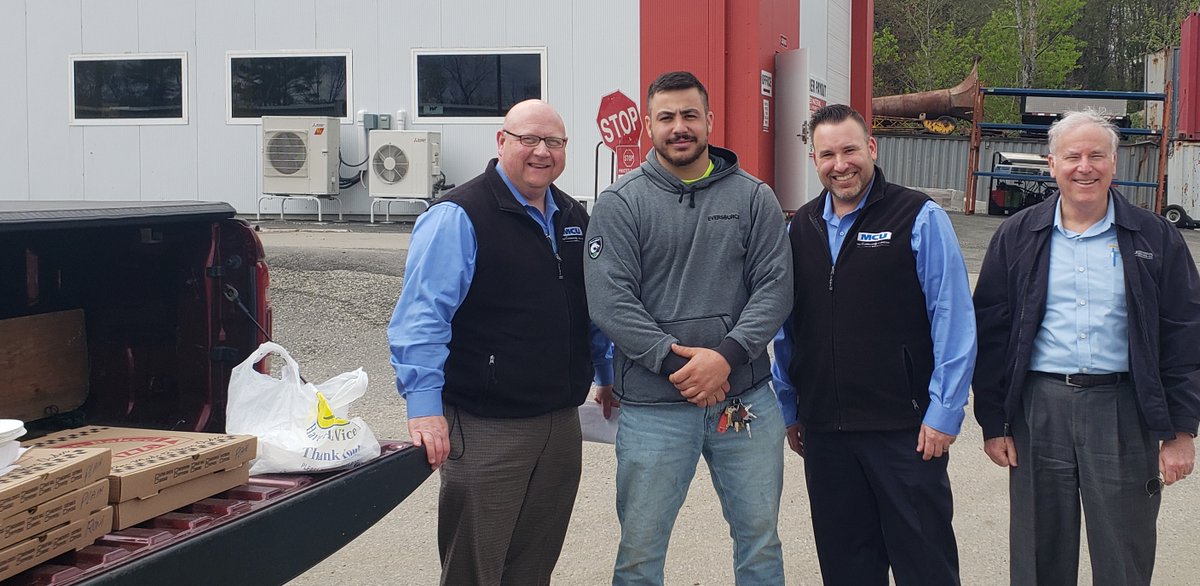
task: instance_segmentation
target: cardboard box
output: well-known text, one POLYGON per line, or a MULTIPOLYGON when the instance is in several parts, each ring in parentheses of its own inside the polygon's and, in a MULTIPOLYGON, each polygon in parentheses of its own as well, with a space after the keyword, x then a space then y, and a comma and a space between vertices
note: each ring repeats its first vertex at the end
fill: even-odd
POLYGON ((123 529, 172 511, 249 482, 249 464, 245 464, 240 467, 202 476, 181 484, 167 488, 150 497, 128 500, 115 505, 112 531, 123 529))
POLYGON ((31 449, 16 461, 17 468, 0 477, 0 519, 6 518, 57 497, 82 488, 110 475, 112 456, 111 450, 91 448, 72 449, 31 449))
POLYGON ((53 528, 83 518, 107 505, 109 483, 106 477, 82 488, 26 509, 0 521, 0 548, 3 548, 53 528))
POLYGON ((0 581, 70 551, 81 549, 91 544, 110 531, 113 512, 111 507, 106 507, 94 513, 63 526, 25 540, 0 551, 0 581))
POLYGON ((256 457, 256 438, 251 435, 229 435, 127 428, 89 426, 68 430, 38 439, 33 443, 32 447, 63 448, 105 447, 112 450, 112 470, 110 476, 109 503, 115 503, 152 496, 167 488, 216 472, 237 468, 256 457))
POLYGON ((28 422, 43 418, 48 413, 64 413, 80 407, 87 398, 89 390, 88 353, 84 314, 82 310, 69 310, 0 320, 0 364, 5 365, 4 407, 0 409, 0 418, 10 418, 28 422))

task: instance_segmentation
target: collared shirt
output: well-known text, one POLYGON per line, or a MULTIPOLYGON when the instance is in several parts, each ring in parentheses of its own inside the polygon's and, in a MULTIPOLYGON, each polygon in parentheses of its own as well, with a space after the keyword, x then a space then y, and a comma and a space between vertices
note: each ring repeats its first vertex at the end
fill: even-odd
MULTIPOLYGON (((826 223, 827 233, 832 260, 832 264, 836 264, 846 234, 851 229, 861 210, 867 201, 867 197, 861 198, 853 210, 839 218, 836 213, 833 206, 833 196, 830 192, 826 197, 822 217, 826 223)), ((869 194, 874 184, 874 178, 865 189, 865 193, 869 194)), ((924 208, 919 214, 918 219, 924 212, 924 208)), ((914 225, 914 237, 917 232, 914 225)))
MULTIPOLYGON (((933 201, 925 203, 915 218, 910 243, 916 262, 917 276, 926 299, 927 316, 930 320, 934 359, 934 369, 929 385, 930 404, 922 422, 945 434, 956 435, 960 432, 976 354, 976 338, 975 321, 966 268, 955 232, 946 212, 933 201)), ((775 387, 787 427, 796 423, 796 392, 786 371, 793 357, 794 337, 789 318, 774 339, 775 361, 772 367, 775 387)), ((831 196, 827 194, 823 216, 827 226, 831 256, 835 263, 842 244, 866 202, 865 196, 853 211, 840 218, 833 212, 831 196)), ((869 194, 872 186, 868 185, 865 191, 869 194)))
POLYGON ((1062 225, 1061 198, 1055 213, 1050 240, 1050 254, 1046 312, 1034 341, 1029 370, 1066 374, 1079 373, 1099 374, 1129 371, 1128 317, 1124 273, 1114 220, 1114 207, 1110 199, 1105 217, 1081 233, 1073 232, 1062 225))
MULTIPOLYGON (((407 402, 407 410, 409 418, 442 415, 441 391, 445 380, 443 368, 449 353, 448 344, 451 338, 451 320, 468 293, 475 270, 477 243, 473 226, 465 210, 450 201, 432 207, 418 218, 414 226, 405 269, 404 285, 388 327, 388 335, 391 345, 391 362, 396 372, 397 388, 407 402)), ((592 324, 590 330, 590 347, 596 385, 611 385, 613 380, 611 341, 592 324)), ((497 170, 516 199, 543 230, 557 255, 557 240, 552 237, 554 217, 559 211, 548 188, 546 195, 546 215, 530 203, 515 189, 498 164, 497 170)))
POLYGON ((553 236, 553 219, 559 210, 548 187, 544 196, 545 208, 545 213, 530 203, 514 185, 504 172, 501 165, 497 164, 495 169, 516 199, 524 208, 529 216, 534 219, 542 230, 553 251, 557 254, 558 250, 557 240, 553 236))

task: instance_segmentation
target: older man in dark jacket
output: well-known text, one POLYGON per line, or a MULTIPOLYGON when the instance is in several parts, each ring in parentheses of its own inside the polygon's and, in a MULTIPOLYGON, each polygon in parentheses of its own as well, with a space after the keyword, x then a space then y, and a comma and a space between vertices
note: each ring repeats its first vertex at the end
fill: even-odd
POLYGON ((985 256, 974 299, 978 324, 978 358, 973 381, 976 416, 984 431, 986 453, 998 465, 1010 467, 1010 556, 1012 584, 1075 584, 1077 580, 1081 506, 1086 515, 1093 574, 1097 584, 1149 584, 1155 557, 1156 527, 1161 485, 1177 482, 1192 472, 1195 458, 1194 439, 1200 419, 1200 277, 1182 236, 1164 219, 1130 204, 1112 187, 1118 135, 1110 123, 1091 111, 1070 113, 1050 128, 1050 166, 1061 193, 1008 219, 996 233, 985 256))

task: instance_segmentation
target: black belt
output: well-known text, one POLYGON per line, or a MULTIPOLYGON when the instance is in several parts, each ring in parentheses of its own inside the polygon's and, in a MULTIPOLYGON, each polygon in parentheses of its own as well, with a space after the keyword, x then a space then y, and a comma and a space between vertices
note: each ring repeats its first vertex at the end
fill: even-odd
POLYGON ((1082 388, 1117 384, 1131 380, 1128 372, 1105 374, 1088 374, 1084 373, 1064 374, 1053 373, 1038 371, 1029 371, 1032 373, 1043 377, 1048 378, 1064 383, 1069 386, 1082 388))

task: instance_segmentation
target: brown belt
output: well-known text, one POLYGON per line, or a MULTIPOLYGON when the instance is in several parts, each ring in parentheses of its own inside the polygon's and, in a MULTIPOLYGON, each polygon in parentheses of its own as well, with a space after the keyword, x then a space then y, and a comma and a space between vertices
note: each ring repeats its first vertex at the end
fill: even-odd
POLYGON ((1117 384, 1131 380, 1128 372, 1105 374, 1089 374, 1083 373, 1065 374, 1053 373, 1038 371, 1029 371, 1033 374, 1058 381, 1072 387, 1082 388, 1117 384))

